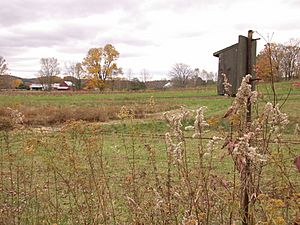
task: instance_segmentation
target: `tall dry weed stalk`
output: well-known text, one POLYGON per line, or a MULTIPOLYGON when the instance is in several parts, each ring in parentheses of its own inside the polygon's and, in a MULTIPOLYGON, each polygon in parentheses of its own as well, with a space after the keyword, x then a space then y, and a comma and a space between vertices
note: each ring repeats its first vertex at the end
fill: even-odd
MULTIPOLYGON (((262 112, 257 114, 250 122, 247 120, 248 106, 249 102, 254 105, 257 101, 258 93, 255 91, 251 91, 251 84, 250 86, 251 75, 247 75, 243 80, 233 103, 226 113, 224 117, 230 120, 233 125, 231 132, 227 137, 224 145, 227 149, 232 158, 236 168, 240 174, 241 194, 239 198, 242 203, 246 188, 250 197, 248 207, 250 214, 245 217, 243 209, 240 212, 241 216, 245 218, 244 224, 253 224, 257 223, 257 211, 255 211, 258 196, 261 194, 275 194, 276 190, 264 190, 270 181, 263 175, 264 169, 272 163, 275 155, 288 156, 284 151, 285 146, 281 142, 282 138, 282 134, 289 122, 286 114, 281 112, 279 104, 275 104, 269 102, 264 106, 262 112)), ((292 181, 284 172, 286 165, 282 159, 275 160, 282 169, 280 173, 275 175, 286 181, 288 186, 288 191, 284 194, 290 196, 296 192, 292 181)), ((290 221, 290 214, 286 214, 279 219, 287 222, 290 221)), ((281 200, 286 199, 283 195, 281 200)))

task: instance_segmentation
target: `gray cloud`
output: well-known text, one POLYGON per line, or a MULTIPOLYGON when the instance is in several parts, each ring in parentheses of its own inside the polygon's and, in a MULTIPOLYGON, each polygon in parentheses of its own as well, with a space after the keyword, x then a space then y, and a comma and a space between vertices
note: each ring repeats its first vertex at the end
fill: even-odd
POLYGON ((291 0, 289 3, 294 7, 300 7, 300 1, 298 0, 291 0))
POLYGON ((61 35, 53 33, 41 32, 34 33, 36 32, 32 32, 31 34, 22 33, 16 34, 3 40, 0 47, 4 46, 9 47, 38 47, 45 46, 49 47, 62 43, 65 39, 66 38, 61 35))
POLYGON ((84 46, 78 42, 72 42, 68 43, 64 44, 66 45, 57 46, 56 49, 60 52, 66 52, 70 54, 86 54, 88 52, 88 48, 85 46, 84 46))
MULTIPOLYGON (((4 58, 9 57, 11 57, 19 54, 23 52, 28 50, 28 48, 22 47, 11 47, 0 45, 0 55, 6 57, 4 58)), ((2 40, 0 43, 3 43, 2 40)))
POLYGON ((276 29, 283 31, 291 30, 289 31, 294 30, 300 30, 300 24, 298 20, 291 20, 293 21, 288 21, 282 22, 276 25, 274 25, 274 28, 278 28, 276 29))
POLYGON ((245 30, 250 28, 254 29, 252 28, 253 26, 253 24, 249 23, 238 23, 234 25, 234 28, 238 30, 245 30))
POLYGON ((155 43, 140 36, 134 36, 130 30, 119 30, 119 26, 130 26, 134 31, 138 28, 144 28, 151 22, 136 18, 132 12, 136 11, 138 7, 137 0, 125 0, 121 1, 115 0, 108 1, 104 0, 89 0, 86 4, 81 0, 69 0, 63 1, 57 0, 49 1, 39 0, 41 1, 31 0, 12 0, 4 2, 0 10, 0 26, 6 26, 6 28, 2 28, 8 32, 0 34, 1 40, 0 45, 0 49, 4 49, 2 54, 6 54, 8 48, 29 47, 52 47, 56 46, 61 50, 68 49, 74 52, 81 51, 78 48, 72 49, 72 45, 77 44, 81 42, 100 45, 106 43, 117 43, 138 46, 151 45, 155 43), (96 13, 102 14, 118 9, 124 10, 125 13, 120 13, 119 22, 116 27, 112 27, 109 21, 90 21, 85 23, 84 19, 96 13), (35 28, 32 30, 25 27, 33 27, 35 22, 44 21, 47 27, 47 18, 59 26, 52 29, 41 29, 35 28), (110 34, 115 31, 115 35, 110 34))
POLYGON ((123 44, 131 46, 135 46, 137 47, 157 45, 155 42, 156 41, 148 40, 147 38, 139 37, 135 35, 130 34, 126 33, 128 34, 119 34, 108 37, 102 39, 104 43, 121 44, 123 44))
MULTIPOLYGON (((97 21, 92 24, 78 24, 70 22, 61 22, 60 27, 52 31, 34 30, 27 31, 22 28, 22 23, 26 23, 49 19, 49 20, 73 18, 78 18, 92 15, 93 14, 104 14, 110 11, 121 9, 125 14, 120 18, 119 25, 130 26, 132 30, 144 30, 151 25, 151 20, 143 16, 146 10, 156 10, 160 9, 171 10, 179 10, 202 5, 206 1, 184 0, 162 1, 145 2, 136 0, 109 0, 91 0, 84 2, 81 0, 51 0, 11 0, 2 2, 0 10, 0 25, 4 26, 8 26, 8 30, 12 35, 2 35, 1 38, 0 48, 4 47, 35 47, 46 46, 50 47, 62 44, 64 45, 68 42, 76 40, 81 40, 96 39, 98 32, 105 33, 99 38, 104 42, 121 43, 138 46, 149 45, 155 44, 154 42, 143 37, 134 37, 134 35, 123 33, 115 35, 111 38, 109 32, 118 28, 109 27, 109 22, 105 23, 97 21)), ((191 33, 183 34, 188 36, 199 35, 191 33)), ((212 0, 209 2, 218 2, 218 0, 212 0)))
MULTIPOLYGON (((265 28, 287 33, 291 30, 295 33, 300 29, 298 21, 299 16, 288 14, 288 16, 282 12, 282 18, 277 17, 276 23, 272 21, 273 15, 272 11, 263 12, 264 17, 256 13, 255 19, 246 17, 241 18, 241 12, 245 11, 245 6, 250 7, 253 13, 259 6, 259 0, 248 1, 242 0, 116 0, 9 0, 1 2, 0 15, 0 55, 4 56, 10 65, 15 65, 14 69, 22 68, 27 71, 32 66, 39 67, 39 58, 43 54, 55 54, 50 56, 57 57, 61 60, 77 59, 85 56, 89 48, 102 46, 108 43, 114 44, 121 54, 119 59, 126 58, 125 63, 137 65, 143 65, 145 61, 153 63, 154 67, 160 66, 162 69, 162 64, 169 64, 174 61, 184 59, 184 55, 192 55, 186 63, 199 63, 200 59, 199 54, 203 54, 205 63, 208 57, 202 51, 209 45, 217 45, 212 40, 217 40, 221 42, 229 36, 236 35, 223 30, 237 31, 261 28, 263 33, 265 28), (198 50, 193 54, 189 54, 181 44, 189 46, 198 50), (164 57, 162 56, 164 51, 169 53, 164 57), (218 35, 215 39, 209 35, 218 35), (26 56, 33 57, 27 61, 26 56), (176 51, 172 49, 173 44, 176 51)), ((283 4, 287 9, 296 9, 300 4, 299 0, 275 0, 278 11, 283 4)), ((269 0, 265 2, 273 2, 269 0)))
POLYGON ((121 53, 121 57, 124 58, 132 58, 139 57, 143 55, 142 53, 134 52, 127 52, 125 53, 121 53))
MULTIPOLYGON (((241 30, 254 29, 256 32, 257 27, 262 27, 266 30, 270 30, 274 32, 277 31, 282 31, 280 32, 287 31, 291 31, 295 30, 295 31, 300 29, 300 25, 298 21, 297 20, 293 20, 291 21, 287 21, 276 23, 267 23, 262 22, 261 24, 247 23, 239 23, 233 26, 235 28, 238 30, 241 30)), ((262 32, 261 29, 257 30, 259 33, 262 32)))
POLYGON ((172 11, 179 12, 198 9, 199 13, 204 7, 206 8, 212 5, 217 6, 220 8, 227 8, 231 5, 235 4, 238 0, 169 0, 165 1, 158 1, 154 2, 151 9, 154 10, 160 9, 164 9, 172 11))
POLYGON ((16 57, 10 57, 8 58, 7 58, 9 70, 10 71, 14 74, 15 73, 21 73, 25 72, 31 74, 31 77, 34 77, 34 75, 38 70, 40 66, 38 58, 34 58, 16 57))
POLYGON ((57 0, 37 0, 11 0, 9 1, 5 1, 1 3, 0 14, 0 25, 10 26, 21 22, 36 21, 41 19, 66 18, 81 17, 88 16, 94 14, 104 14, 110 11, 115 10, 133 10, 137 6, 138 0, 121 0, 123 1, 115 0, 90 0, 86 1, 78 0, 63 0, 65 1, 57 0))
POLYGON ((0 48, 17 47, 50 47, 58 45, 65 45, 70 42, 87 40, 96 36, 95 30, 99 29, 99 25, 81 24, 63 23, 57 28, 49 31, 36 29, 32 30, 26 30, 19 26, 10 28, 8 29, 6 34, 2 34, 1 37, 0 48))
POLYGON ((205 35, 205 31, 201 30, 197 30, 199 31, 192 31, 182 32, 176 35, 177 38, 195 38, 200 37, 204 35, 205 35))

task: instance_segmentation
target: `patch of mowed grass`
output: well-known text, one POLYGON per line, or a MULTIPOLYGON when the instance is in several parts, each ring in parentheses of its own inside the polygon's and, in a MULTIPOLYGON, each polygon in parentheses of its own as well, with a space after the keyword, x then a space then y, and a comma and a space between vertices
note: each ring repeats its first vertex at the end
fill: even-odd
POLYGON ((12 104, 22 104, 35 105, 46 104, 69 105, 94 105, 92 106, 111 104, 112 100, 116 104, 126 104, 127 101, 132 102, 138 102, 148 100, 152 96, 156 99, 160 100, 164 99, 181 98, 186 98, 206 96, 215 96, 215 86, 209 86, 197 89, 188 89, 159 91, 139 92, 121 92, 97 93, 93 92, 89 93, 75 92, 41 92, 30 92, 26 94, 26 92, 15 92, 12 94, 6 94, 6 92, 0 92, 0 105, 5 106, 12 104))

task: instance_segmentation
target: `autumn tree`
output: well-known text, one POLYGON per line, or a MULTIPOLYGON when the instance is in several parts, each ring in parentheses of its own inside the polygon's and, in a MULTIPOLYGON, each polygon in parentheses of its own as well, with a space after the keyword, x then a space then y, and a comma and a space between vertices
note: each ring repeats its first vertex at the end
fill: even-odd
POLYGON ((291 41, 285 44, 267 43, 262 51, 258 54, 256 62, 256 70, 257 76, 265 80, 269 80, 278 81, 282 79, 288 80, 293 79, 299 77, 300 57, 300 41, 293 39, 291 41))
POLYGON ((289 42, 284 45, 280 45, 280 51, 282 55, 282 58, 280 66, 280 71, 285 79, 286 80, 290 80, 299 77, 299 74, 296 73, 299 71, 300 63, 300 40, 295 39, 291 39, 289 42))
POLYGON ((279 81, 280 79, 279 69, 280 63, 282 57, 280 53, 278 44, 272 43, 267 43, 257 56, 256 63, 256 73, 258 77, 264 80, 269 81, 273 79, 273 81, 279 81))
POLYGON ((22 79, 20 79, 16 77, 9 75, 1 75, 0 78, 0 89, 14 89, 18 88, 23 85, 24 86, 22 79))
POLYGON ((112 79, 113 76, 119 73, 120 73, 120 69, 117 67, 116 60, 117 60, 119 56, 119 52, 116 50, 114 46, 110 44, 106 44, 102 49, 102 47, 98 48, 91 48, 88 52, 87 56, 84 58, 83 62, 83 66, 87 72, 87 76, 89 80, 88 82, 89 86, 93 86, 98 88, 101 91, 103 91, 105 87, 105 84, 108 79, 112 79))
POLYGON ((0 56, 0 75, 2 75, 6 74, 6 73, 8 70, 8 66, 5 59, 3 58, 5 57, 0 56))
POLYGON ((180 87, 186 87, 188 81, 193 74, 194 72, 190 67, 189 65, 182 63, 176 63, 172 68, 169 73, 170 78, 171 78, 175 86, 180 87))
POLYGON ((82 79, 84 78, 85 72, 83 68, 82 63, 79 63, 71 62, 65 65, 67 72, 67 74, 73 77, 75 81, 75 87, 78 91, 79 90, 82 88, 82 79))
POLYGON ((19 87, 23 84, 23 81, 20 79, 13 79, 11 83, 11 88, 15 89, 19 87))
POLYGON ((60 74, 60 72, 59 63, 57 59, 52 57, 53 58, 41 58, 40 62, 41 66, 41 68, 38 73, 38 78, 40 82, 44 85, 46 85, 46 89, 51 90, 52 87, 51 86, 54 82, 55 77, 60 74))

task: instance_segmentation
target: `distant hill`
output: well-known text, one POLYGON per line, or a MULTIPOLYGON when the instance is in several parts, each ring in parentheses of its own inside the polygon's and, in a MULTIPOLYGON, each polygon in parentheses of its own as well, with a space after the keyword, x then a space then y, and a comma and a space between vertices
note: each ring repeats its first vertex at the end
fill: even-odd
POLYGON ((30 83, 28 84, 33 83, 39 82, 38 81, 38 79, 36 78, 21 78, 24 84, 25 83, 30 83))
POLYGON ((18 84, 22 83, 26 86, 28 86, 33 83, 39 83, 39 80, 36 78, 22 78, 17 76, 11 75, 0 75, 0 89, 15 89, 18 84))
POLYGON ((10 75, 6 74, 8 75, 0 75, 0 79, 2 80, 9 79, 9 80, 16 79, 21 79, 22 81, 22 78, 16 76, 10 75))
POLYGON ((13 89, 21 83, 23 82, 22 78, 10 75, 0 75, 0 89, 13 89))
POLYGON ((19 79, 23 81, 24 82, 34 82, 38 79, 36 78, 23 78, 11 75, 0 75, 0 80, 10 80, 19 79))

